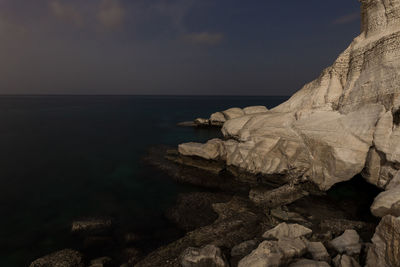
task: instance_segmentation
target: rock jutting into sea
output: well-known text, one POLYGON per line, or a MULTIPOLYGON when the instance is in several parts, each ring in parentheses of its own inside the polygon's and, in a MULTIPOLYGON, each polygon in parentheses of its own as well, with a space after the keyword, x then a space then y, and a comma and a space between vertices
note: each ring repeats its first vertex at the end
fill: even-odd
MULTIPOLYGON (((384 190, 376 199, 371 208, 373 214, 378 217, 389 216, 400 216, 399 180, 400 172, 400 20, 400 0, 361 0, 361 33, 339 56, 332 66, 325 69, 317 79, 307 84, 287 101, 271 110, 239 116, 239 110, 234 118, 224 117, 222 132, 225 139, 213 139, 205 144, 187 143, 179 145, 179 151, 182 155, 200 157, 210 160, 225 161, 227 166, 233 166, 245 172, 257 175, 281 175, 293 185, 307 181, 314 183, 321 191, 326 191, 336 184, 350 179, 359 174, 368 182, 384 190)), ((389 248, 394 256, 389 259, 378 254, 376 259, 388 266, 400 266, 400 251, 396 248, 383 247, 376 245, 384 255, 389 248)), ((338 258, 336 262, 343 262, 346 258, 338 258)), ((268 244, 269 251, 273 245, 268 244)))

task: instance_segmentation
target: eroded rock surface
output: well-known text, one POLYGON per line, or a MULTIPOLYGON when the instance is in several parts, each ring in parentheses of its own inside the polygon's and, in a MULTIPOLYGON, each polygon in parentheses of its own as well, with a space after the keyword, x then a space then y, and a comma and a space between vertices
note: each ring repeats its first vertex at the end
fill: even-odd
POLYGON ((397 118, 400 105, 400 5, 398 0, 362 0, 362 32, 337 59, 332 66, 324 70, 319 78, 306 85, 286 102, 268 111, 250 114, 235 108, 215 116, 222 122, 222 114, 226 120, 221 131, 228 140, 221 141, 218 158, 225 160, 228 165, 235 166, 251 173, 276 174, 287 176, 293 179, 299 178, 313 182, 322 190, 327 190, 334 184, 348 180, 361 172, 369 182, 383 188, 391 181, 398 170, 400 161, 400 129, 397 118))
POLYGON ((355 230, 346 230, 342 235, 336 238, 331 241, 331 245, 340 253, 345 253, 349 255, 352 255, 359 254, 361 250, 361 247, 360 238, 358 234, 355 230))
POLYGON ((269 230, 263 234, 263 237, 267 239, 277 239, 279 240, 283 238, 297 238, 309 235, 312 233, 312 230, 308 228, 298 224, 292 224, 282 223, 273 228, 273 229, 269 230))
POLYGON ((400 266, 400 219, 390 215, 388 215, 383 218, 378 226, 374 235, 372 239, 373 244, 368 251, 367 262, 366 266, 371 267, 379 266, 382 267, 396 266, 400 266))

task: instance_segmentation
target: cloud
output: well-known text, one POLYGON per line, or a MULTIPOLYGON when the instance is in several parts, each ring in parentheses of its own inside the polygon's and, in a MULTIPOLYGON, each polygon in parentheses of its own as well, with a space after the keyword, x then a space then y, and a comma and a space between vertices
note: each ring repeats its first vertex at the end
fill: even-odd
POLYGON ((207 45, 215 45, 219 44, 223 41, 224 37, 225 36, 221 33, 216 33, 203 32, 199 33, 193 33, 184 35, 183 38, 186 41, 194 44, 207 45))
POLYGON ((332 24, 337 25, 341 25, 350 23, 359 19, 360 17, 359 11, 354 13, 350 14, 336 18, 332 23, 332 24))
POLYGON ((118 0, 103 0, 100 5, 99 11, 98 12, 97 17, 100 23, 107 29, 113 29, 118 27, 122 25, 124 21, 125 15, 125 11, 118 0))
POLYGON ((82 26, 84 21, 83 16, 79 11, 79 10, 72 6, 64 3, 62 3, 57 0, 54 0, 50 2, 50 8, 53 14, 57 17, 65 21, 70 22, 77 26, 82 26))

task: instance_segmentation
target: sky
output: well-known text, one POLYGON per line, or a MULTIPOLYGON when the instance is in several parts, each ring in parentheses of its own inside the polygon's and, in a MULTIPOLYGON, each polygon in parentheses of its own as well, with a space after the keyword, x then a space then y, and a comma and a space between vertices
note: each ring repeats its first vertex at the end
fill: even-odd
POLYGON ((360 5, 357 0, 290 0, 282 1, 260 0, 63 0, 0 0, 0 94, 120 94, 173 95, 289 95, 300 89, 305 83, 317 78, 323 69, 329 66, 360 32, 360 5))

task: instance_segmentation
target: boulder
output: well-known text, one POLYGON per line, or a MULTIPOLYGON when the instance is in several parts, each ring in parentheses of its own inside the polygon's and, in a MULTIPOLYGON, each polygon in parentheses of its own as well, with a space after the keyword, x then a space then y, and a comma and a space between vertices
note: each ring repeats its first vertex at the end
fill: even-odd
POLYGON ((352 255, 359 254, 361 250, 361 247, 360 238, 358 234, 355 230, 346 230, 342 235, 332 240, 330 243, 335 249, 337 252, 341 253, 345 253, 349 255, 352 255))
POLYGON ((70 249, 66 249, 51 254, 43 257, 36 260, 30 264, 30 267, 84 267, 84 259, 83 255, 79 252, 70 249))
POLYGON ((372 239, 373 244, 368 251, 367 258, 366 267, 374 267, 378 266, 383 267, 396 266, 400 266, 400 219, 390 215, 386 215, 380 222, 372 239))
POLYGON ((213 245, 207 245, 201 248, 197 248, 189 247, 181 254, 180 258, 180 262, 182 267, 227 267, 229 266, 224 256, 219 248, 213 245))
POLYGON ((310 235, 312 234, 312 230, 301 225, 297 224, 288 224, 284 222, 272 229, 267 231, 263 234, 263 238, 270 239, 277 239, 279 240, 283 238, 297 238, 305 236, 310 235))
POLYGON ((378 217, 383 217, 386 215, 400 216, 400 185, 394 187, 387 191, 385 191, 379 194, 375 199, 371 207, 371 210, 372 214, 378 217))
POLYGON ((231 253, 230 253, 232 257, 240 256, 244 256, 247 255, 253 250, 257 247, 258 243, 256 240, 250 240, 243 242, 235 246, 231 249, 231 253))
POLYGON ((300 259, 289 265, 289 267, 329 267, 330 265, 326 262, 322 261, 318 261, 307 259, 300 259))
POLYGON ((344 254, 345 255, 341 255, 339 254, 333 259, 333 263, 335 267, 360 267, 360 265, 354 258, 344 254))
POLYGON ((317 261, 324 261, 329 262, 330 260, 330 256, 322 242, 307 242, 307 249, 310 254, 311 254, 313 259, 317 261))
POLYGON ((271 266, 279 266, 284 265, 288 263, 294 258, 302 256, 306 251, 306 246, 305 242, 300 239, 283 238, 278 241, 266 241, 262 242, 259 246, 248 255, 239 261, 238 267, 259 266, 267 267, 271 266))

